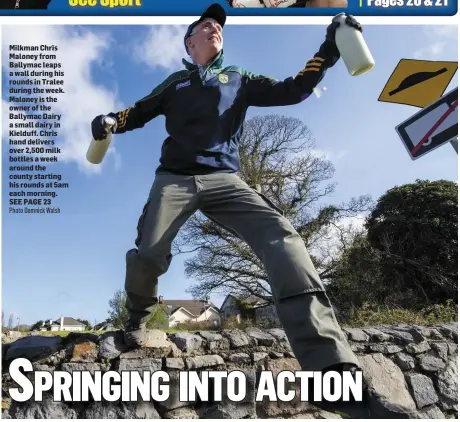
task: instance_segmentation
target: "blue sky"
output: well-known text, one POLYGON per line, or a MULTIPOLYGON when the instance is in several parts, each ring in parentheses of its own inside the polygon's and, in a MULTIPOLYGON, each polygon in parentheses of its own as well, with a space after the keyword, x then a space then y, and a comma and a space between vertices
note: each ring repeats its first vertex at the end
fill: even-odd
MULTIPOLYGON (((60 191, 56 202, 62 210, 60 215, 13 215, 8 213, 8 141, 3 130, 2 165, 3 236, 2 277, 2 305, 6 315, 12 313, 23 323, 33 323, 40 319, 64 316, 100 321, 107 317, 108 301, 124 283, 125 253, 134 243, 137 222, 152 184, 162 142, 166 136, 163 116, 155 120, 142 129, 115 137, 113 147, 101 166, 92 167, 85 162, 85 153, 91 137, 89 123, 95 115, 120 110, 147 94, 174 70, 181 69, 183 27, 105 26, 28 27, 27 31, 16 27, 3 29, 2 46, 13 43, 34 44, 57 44, 65 72, 66 96, 60 97, 56 109, 64 115, 59 145, 63 148, 62 161, 52 167, 52 172, 61 174, 71 188, 60 191)), ((267 109, 250 108, 248 116, 274 112, 302 119, 315 135, 317 150, 333 161, 336 169, 334 180, 339 185, 328 201, 334 204, 368 192, 375 200, 392 186, 412 182, 419 178, 457 180, 457 155, 449 144, 416 161, 410 159, 394 128, 417 111, 416 107, 378 102, 378 98, 388 78, 401 58, 457 61, 457 26, 386 26, 365 26, 364 34, 377 65, 369 74, 358 77, 349 76, 342 61, 329 71, 322 85, 327 88, 319 98, 312 96, 300 105, 267 109)), ((228 26, 224 30, 225 62, 281 79, 295 75, 317 50, 324 37, 325 26, 228 26)), ((194 281, 184 276, 183 256, 174 260, 168 273, 160 279, 160 293, 167 299, 189 299, 185 291, 194 281)), ((211 296, 215 304, 221 305, 223 296, 211 296)), ((3 129, 8 121, 3 103, 3 129)), ((448 90, 458 85, 456 74, 448 90)), ((3 82, 3 100, 7 99, 3 82)))

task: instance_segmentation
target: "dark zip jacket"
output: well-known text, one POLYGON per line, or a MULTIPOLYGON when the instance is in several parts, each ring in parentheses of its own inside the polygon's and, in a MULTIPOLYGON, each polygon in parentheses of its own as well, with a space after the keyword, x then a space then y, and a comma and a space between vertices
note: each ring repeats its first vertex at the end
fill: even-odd
POLYGON ((160 115, 165 115, 168 136, 162 146, 160 162, 157 173, 166 171, 180 174, 193 175, 215 172, 238 172, 240 164, 238 146, 247 109, 251 106, 261 107, 293 105, 299 103, 309 97, 317 85, 323 78, 327 69, 333 66, 340 57, 335 44, 325 41, 317 53, 296 76, 281 81, 255 74, 236 66, 223 66, 223 54, 222 50, 206 67, 200 67, 183 60, 186 69, 172 74, 149 94, 127 109, 110 115, 116 116, 118 126, 115 132, 119 134, 143 127, 147 122, 160 115))

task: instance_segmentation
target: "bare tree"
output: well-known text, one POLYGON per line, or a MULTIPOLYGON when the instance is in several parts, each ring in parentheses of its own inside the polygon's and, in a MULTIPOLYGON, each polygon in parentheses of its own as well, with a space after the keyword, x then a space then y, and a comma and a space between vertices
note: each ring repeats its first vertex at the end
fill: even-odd
MULTIPOLYGON (((288 218, 304 240, 321 275, 326 279, 332 273, 338 254, 324 245, 329 241, 344 245, 353 239, 356 229, 341 223, 346 219, 350 220, 370 209, 371 201, 368 196, 362 196, 342 205, 326 205, 325 200, 335 191, 335 184, 331 182, 334 172, 333 164, 314 150, 314 141, 311 131, 298 119, 276 115, 266 115, 248 120, 245 124, 239 147, 241 162, 240 177, 251 186, 256 187, 288 218)), ((271 294, 268 278, 263 265, 247 245, 234 235, 197 213, 188 221, 174 245, 174 254, 197 252, 185 262, 186 275, 199 281, 188 290, 195 298, 204 298, 212 293, 233 294, 243 297, 251 295, 265 297, 271 294)))

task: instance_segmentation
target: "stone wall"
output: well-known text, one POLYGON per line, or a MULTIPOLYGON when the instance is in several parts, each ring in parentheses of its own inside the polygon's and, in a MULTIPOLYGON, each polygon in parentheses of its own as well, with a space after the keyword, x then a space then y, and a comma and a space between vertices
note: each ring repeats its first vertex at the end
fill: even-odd
MULTIPOLYGON (((283 331, 277 328, 262 331, 256 327, 243 330, 225 330, 218 332, 177 333, 168 335, 160 331, 151 331, 148 346, 137 350, 126 350, 121 332, 110 332, 100 335, 71 333, 66 338, 55 337, 29 336, 2 346, 2 418, 42 418, 51 419, 86 418, 150 418, 234 418, 339 418, 300 401, 298 397, 291 403, 254 402, 258 373, 262 370, 269 370, 276 374, 282 370, 300 370, 283 331), (165 403, 55 403, 51 396, 45 396, 43 402, 15 403, 6 392, 14 384, 8 372, 9 362, 18 357, 25 357, 32 361, 36 370, 53 371, 57 369, 68 371, 81 370, 166 370, 170 375, 171 395, 165 403), (187 369, 196 371, 240 369, 246 373, 249 387, 246 400, 236 405, 230 402, 179 402, 178 372, 187 369)), ((391 400, 414 409, 421 418, 458 418, 457 354, 458 328, 456 323, 425 327, 399 325, 357 329, 344 329, 351 345, 361 361, 365 375, 374 389, 391 400)))

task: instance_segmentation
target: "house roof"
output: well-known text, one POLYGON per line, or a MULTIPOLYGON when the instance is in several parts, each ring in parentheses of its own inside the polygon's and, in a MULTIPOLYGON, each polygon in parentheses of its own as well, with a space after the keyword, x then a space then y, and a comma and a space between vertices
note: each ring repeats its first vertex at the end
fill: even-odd
MULTIPOLYGON (((84 324, 73 318, 69 317, 64 317, 63 320, 63 325, 66 326, 84 326, 84 324)), ((60 326, 61 322, 61 320, 60 318, 56 320, 50 325, 56 325, 60 326)))
POLYGON ((205 309, 213 308, 218 309, 212 302, 208 303, 207 301, 199 300, 163 300, 163 308, 169 316, 181 308, 183 308, 188 312, 195 316, 199 316, 203 313, 205 309))

